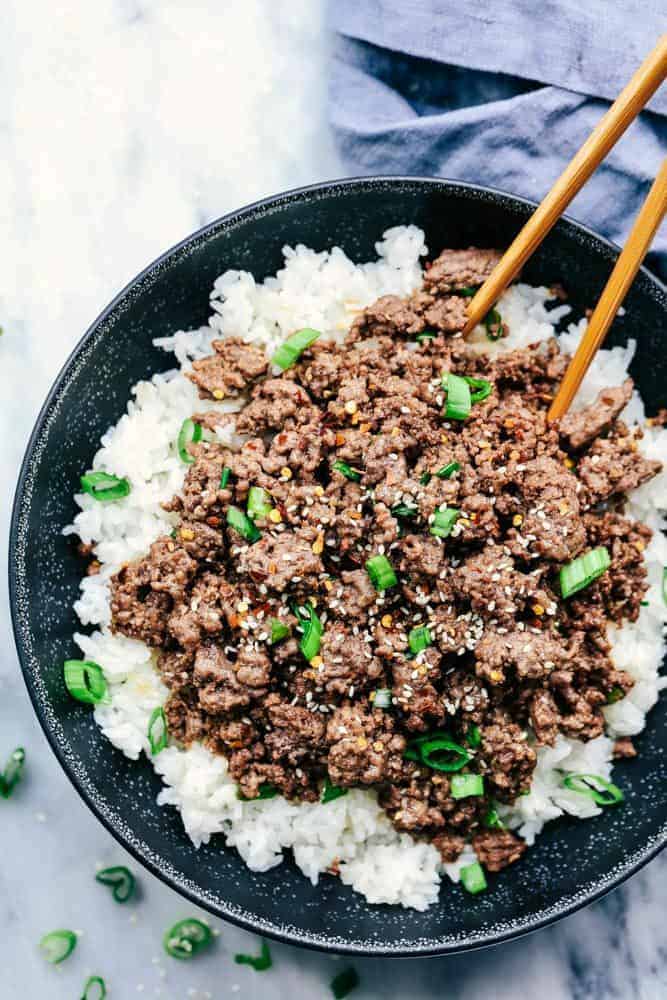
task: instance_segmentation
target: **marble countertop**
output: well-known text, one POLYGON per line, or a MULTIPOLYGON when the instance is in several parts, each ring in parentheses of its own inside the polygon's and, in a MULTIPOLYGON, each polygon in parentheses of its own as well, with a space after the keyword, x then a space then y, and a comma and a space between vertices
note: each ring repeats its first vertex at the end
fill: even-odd
MULTIPOLYGON (((0 301, 2 397, 0 532, 5 547, 16 474, 36 413, 62 362, 95 315, 138 270, 181 237, 228 210, 276 191, 343 173, 325 123, 326 34, 321 0, 94 0, 49 4, 35 0, 4 0, 0 72, 0 301)), ((95 864, 125 864, 125 854, 85 807, 58 766, 33 715, 19 671, 12 638, 4 573, 0 614, 0 757, 20 743, 29 755, 25 779, 10 801, 0 803, 0 932, 4 954, 0 996, 75 1000, 91 972, 106 977, 110 998, 155 997, 172 1000, 242 996, 248 998, 329 997, 328 982, 348 961, 273 944, 274 968, 263 976, 233 963, 233 954, 257 947, 252 935, 220 922, 216 948, 190 964, 165 957, 160 944, 163 928, 194 909, 146 872, 137 871, 141 889, 139 902, 121 908, 94 881, 95 864), (74 955, 59 969, 45 965, 35 947, 42 934, 61 925, 84 932, 74 955)), ((508 1000, 539 996, 545 1000, 656 1000, 667 995, 667 956, 664 927, 667 858, 661 858, 601 902, 544 931, 508 945, 455 958, 417 961, 354 960, 363 984, 354 997, 508 1000)))

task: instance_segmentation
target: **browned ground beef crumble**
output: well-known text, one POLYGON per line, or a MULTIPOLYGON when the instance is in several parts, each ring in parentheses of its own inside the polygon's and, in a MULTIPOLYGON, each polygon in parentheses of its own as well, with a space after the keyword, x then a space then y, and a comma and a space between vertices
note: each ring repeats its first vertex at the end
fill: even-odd
MULTIPOLYGON (((182 490, 166 507, 181 516, 173 537, 158 538, 144 558, 124 567, 112 581, 112 628, 158 649, 161 674, 171 691, 166 710, 171 735, 186 744, 197 739, 228 757, 232 776, 249 799, 268 784, 290 798, 317 800, 325 777, 336 787, 373 787, 396 828, 433 841, 445 861, 454 861, 468 839, 486 868, 495 872, 520 857, 526 845, 512 833, 483 826, 495 802, 510 803, 529 789, 539 744, 552 744, 559 733, 587 741, 603 732, 602 706, 632 686, 632 678, 612 665, 604 629, 609 621, 635 620, 647 585, 642 553, 652 533, 623 516, 623 494, 657 473, 659 464, 642 459, 636 444, 642 432, 628 429, 617 419, 632 390, 631 382, 603 391, 595 403, 551 427, 545 413, 568 360, 552 342, 490 357, 463 342, 459 332, 465 320, 465 290, 482 282, 498 259, 494 250, 444 251, 426 270, 423 287, 405 300, 386 295, 357 317, 343 346, 318 341, 287 371, 275 377, 262 350, 233 338, 214 342, 214 355, 194 363, 190 376, 204 399, 246 395, 236 428, 249 438, 238 452, 209 440, 190 446, 192 458, 182 490), (451 796, 451 776, 404 757, 409 741, 424 733, 442 729, 463 745, 475 725, 480 738, 464 771, 483 775, 485 796, 456 799, 451 796), (443 419, 442 371, 488 379, 494 390, 463 422, 443 419), (612 566, 599 580, 566 602, 559 597, 558 567, 598 544, 609 548, 612 566), (262 539, 249 546, 225 521, 230 504, 245 509, 249 486, 265 487, 273 502, 270 516, 256 520, 262 539), (310 601, 325 625, 319 654, 309 664, 301 654, 295 607, 310 601), (398 575, 398 585, 379 594, 365 569, 367 558, 385 553, 398 575), (461 511, 450 538, 436 538, 428 532, 433 515, 443 504, 461 511), (419 624, 427 625, 434 644, 414 657, 408 652, 408 632, 419 624), (271 645, 271 618, 289 625, 290 637, 271 645), (390 709, 373 708, 374 694, 381 687, 393 690, 390 709), (353 482, 332 467, 340 459, 361 473, 353 482), (453 460, 461 467, 449 480, 432 475, 453 460), (415 333, 438 330, 438 337, 415 346, 415 333), (395 516, 397 503, 416 508, 413 517, 395 516), (219 486, 224 467, 232 471, 227 487, 219 486)), ((210 412, 193 417, 208 431, 230 417, 210 412)), ((631 740, 619 740, 616 756, 634 755, 631 740)))

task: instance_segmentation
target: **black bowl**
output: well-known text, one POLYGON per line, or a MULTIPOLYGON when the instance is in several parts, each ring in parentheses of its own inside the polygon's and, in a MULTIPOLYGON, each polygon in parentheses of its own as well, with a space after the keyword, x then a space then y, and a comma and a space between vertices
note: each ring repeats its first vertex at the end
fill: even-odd
MULTIPOLYGON (((366 954, 419 955, 453 952, 506 940, 549 923, 603 894, 655 856, 667 838, 666 703, 654 708, 639 742, 639 760, 618 764, 618 779, 628 795, 625 806, 585 822, 561 821, 550 825, 521 862, 490 881, 489 892, 473 898, 445 881, 437 904, 424 913, 371 905, 328 875, 315 889, 290 861, 265 874, 252 873, 220 837, 196 852, 185 835, 177 811, 155 805, 160 781, 146 762, 132 763, 100 736, 89 711, 68 697, 62 681, 61 662, 76 653, 71 637, 78 625, 72 610, 82 566, 60 529, 76 514, 72 496, 102 434, 123 413, 133 383, 169 366, 166 356, 151 345, 153 336, 206 323, 213 278, 228 268, 248 269, 261 279, 281 266, 281 246, 301 242, 320 250, 338 244, 356 261, 369 260, 384 229, 403 222, 423 226, 429 248, 507 245, 535 206, 506 194, 442 180, 379 178, 328 183, 268 199, 213 223, 162 256, 127 287, 95 321, 63 368, 42 410, 26 452, 17 491, 10 538, 10 588, 15 635, 26 683, 42 726, 67 775, 95 814, 134 856, 183 895, 220 916, 267 935, 318 948, 366 954)), ((561 221, 526 267, 525 278, 533 283, 563 282, 577 311, 594 303, 617 255, 617 248, 572 221, 561 221)), ((662 336, 667 299, 664 287, 644 269, 638 276, 626 302, 627 314, 615 322, 610 341, 622 344, 629 334, 640 344, 632 370, 650 410, 657 408, 667 372, 662 336)))

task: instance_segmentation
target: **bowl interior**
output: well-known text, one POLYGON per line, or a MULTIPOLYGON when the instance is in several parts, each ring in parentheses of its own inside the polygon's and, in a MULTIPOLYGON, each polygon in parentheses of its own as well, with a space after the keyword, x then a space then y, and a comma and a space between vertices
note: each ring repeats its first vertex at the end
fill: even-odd
MULTIPOLYGON (((219 836, 196 852, 183 832, 177 812, 155 805, 160 783, 146 762, 132 763, 100 736, 89 711, 70 700, 63 686, 60 663, 77 652, 70 637, 79 625, 72 610, 82 566, 71 542, 60 533, 75 513, 72 495, 106 428, 122 415, 134 383, 170 366, 170 359, 151 345, 154 337, 207 322, 209 292, 215 277, 228 268, 248 269, 260 280, 282 266, 281 246, 302 242, 319 250, 338 244, 357 262, 375 257, 374 245, 387 227, 410 222, 424 228, 432 253, 446 246, 506 246, 532 209, 528 203, 500 194, 448 182, 394 179, 340 182, 270 199, 213 224, 165 255, 130 285, 98 319, 69 360, 44 407, 29 446, 17 494, 10 550, 10 579, 16 637, 27 684, 44 729, 70 778, 102 821, 144 863, 180 891, 222 916, 299 943, 337 950, 398 954, 439 953, 489 943, 530 930, 571 910, 616 884, 659 850, 667 830, 666 712, 663 702, 654 709, 639 741, 639 760, 619 763, 617 773, 627 793, 626 806, 585 822, 564 821, 549 825, 521 863, 490 879, 490 891, 475 898, 444 882, 439 904, 422 914, 369 904, 328 875, 314 888, 290 861, 265 874, 252 873, 219 836)), ((616 249, 575 224, 562 220, 530 262, 523 276, 533 283, 563 282, 578 313, 594 303, 615 259, 616 249)), ((609 340, 623 344, 630 335, 639 342, 632 372, 651 411, 658 407, 667 372, 667 359, 659 341, 665 313, 665 291, 647 272, 640 273, 626 302, 626 315, 616 320, 609 340)))

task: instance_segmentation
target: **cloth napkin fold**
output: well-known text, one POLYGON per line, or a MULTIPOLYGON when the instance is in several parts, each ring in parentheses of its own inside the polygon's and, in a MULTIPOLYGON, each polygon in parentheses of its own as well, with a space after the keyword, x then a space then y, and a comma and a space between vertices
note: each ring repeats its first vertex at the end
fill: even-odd
MULTIPOLYGON (((463 6, 451 0, 330 0, 329 18, 335 33, 330 82, 330 117, 343 158, 351 173, 425 174, 482 183, 540 200, 667 27, 667 9, 662 0, 481 0, 463 6)), ((646 110, 631 126, 568 209, 568 213, 622 244, 667 150, 667 83, 654 97, 646 110)), ((667 225, 662 225, 646 263, 665 280, 667 276, 667 225)))

